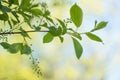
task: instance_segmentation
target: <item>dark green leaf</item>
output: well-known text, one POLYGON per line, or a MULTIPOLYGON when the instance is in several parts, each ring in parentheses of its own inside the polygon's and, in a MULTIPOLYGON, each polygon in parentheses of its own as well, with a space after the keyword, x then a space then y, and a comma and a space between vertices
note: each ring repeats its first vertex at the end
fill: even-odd
POLYGON ((12 4, 16 5, 20 4, 18 2, 18 0, 8 0, 9 2, 9 6, 13 5, 12 4))
POLYGON ((4 49, 8 49, 10 46, 11 45, 6 42, 3 42, 1 43, 0 44, 4 49))
POLYGON ((39 32, 41 28, 37 26, 33 25, 33 26, 36 32, 37 30, 39 32))
POLYGON ((50 11, 46 10, 44 14, 42 15, 45 17, 49 16, 50 15, 50 11))
POLYGON ((32 4, 30 7, 30 9, 34 8, 39 7, 39 3, 35 3, 37 4, 32 4))
POLYGON ((32 53, 32 51, 30 47, 30 45, 29 47, 26 43, 25 45, 23 45, 20 51, 21 51, 21 54, 27 54, 28 55, 32 53))
POLYGON ((10 29, 12 29, 12 25, 9 19, 8 22, 8 23, 10 27, 10 29))
POLYGON ((93 34, 89 32, 85 34, 92 40, 99 42, 104 42, 100 39, 102 38, 100 38, 94 34, 93 34))
POLYGON ((11 44, 7 50, 8 52, 13 53, 13 54, 18 52, 18 50, 19 52, 22 46, 22 43, 14 43, 12 44, 11 44))
POLYGON ((108 22, 105 22, 103 21, 101 22, 95 26, 96 27, 92 30, 91 31, 91 32, 102 29, 105 27, 106 27, 106 26, 108 22))
POLYGON ((14 26, 15 25, 18 23, 16 20, 12 19, 11 20, 14 26))
POLYGON ((83 17, 83 13, 81 8, 76 4, 74 4, 70 9, 70 13, 71 19, 77 28, 81 26, 83 17))
POLYGON ((2 12, 4 13, 12 11, 11 10, 11 9, 5 6, 2 6, 2 12))
POLYGON ((2 14, 0 14, 0 20, 7 21, 9 18, 8 14, 6 13, 2 14))
POLYGON ((63 36, 67 31, 67 29, 65 23, 59 19, 57 19, 58 21, 61 25, 63 30, 62 31, 63 36))
POLYGON ((83 49, 80 43, 81 42, 79 42, 74 38, 72 37, 73 42, 76 55, 76 56, 78 60, 81 56, 83 52, 83 49))
POLYGON ((64 40, 64 38, 60 36, 59 37, 59 38, 61 42, 61 44, 64 40))
POLYGON ((43 43, 48 43, 52 41, 54 37, 53 36, 52 34, 48 32, 43 38, 43 43))
POLYGON ((49 21, 54 24, 54 21, 52 20, 53 19, 47 16, 45 18, 49 21))
POLYGON ((11 12, 18 22, 20 22, 19 19, 19 17, 15 11, 13 11, 11 12))
POLYGON ((49 31, 52 35, 56 36, 57 32, 56 34, 57 31, 57 28, 53 26, 51 26, 50 28, 49 26, 49 31))

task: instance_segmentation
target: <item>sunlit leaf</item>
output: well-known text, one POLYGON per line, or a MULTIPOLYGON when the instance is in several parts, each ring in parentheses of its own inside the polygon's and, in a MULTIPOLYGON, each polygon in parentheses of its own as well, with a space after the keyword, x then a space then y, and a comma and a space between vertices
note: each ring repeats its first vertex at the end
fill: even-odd
POLYGON ((48 32, 43 38, 43 43, 48 43, 52 41, 54 37, 53 36, 52 34, 48 32))
POLYGON ((83 13, 81 8, 76 4, 74 4, 70 9, 70 13, 71 19, 77 28, 81 26, 83 17, 83 13))
POLYGON ((85 34, 92 40, 99 42, 104 42, 100 39, 102 38, 100 38, 94 34, 93 34, 89 32, 85 34))
POLYGON ((83 52, 83 49, 81 43, 80 45, 80 41, 79 43, 75 38, 72 37, 73 42, 76 55, 76 56, 78 60, 81 56, 83 52))

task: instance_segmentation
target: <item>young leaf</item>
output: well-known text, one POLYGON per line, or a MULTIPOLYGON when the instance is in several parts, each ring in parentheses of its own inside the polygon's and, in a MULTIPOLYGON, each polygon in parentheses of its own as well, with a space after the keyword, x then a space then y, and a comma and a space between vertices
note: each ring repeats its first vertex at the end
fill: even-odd
POLYGON ((77 28, 80 27, 81 23, 82 25, 83 14, 82 9, 76 4, 75 4, 71 7, 70 12, 71 19, 77 28))
POLYGON ((92 30, 91 31, 91 32, 102 29, 105 27, 106 27, 106 26, 108 22, 105 22, 103 21, 101 22, 95 26, 96 27, 92 30))
POLYGON ((10 46, 11 45, 6 42, 3 42, 1 43, 0 44, 4 49, 8 49, 10 46))
POLYGON ((83 49, 81 45, 76 39, 72 37, 73 42, 76 55, 76 56, 78 60, 81 56, 83 51, 83 49))
POLYGON ((93 34, 89 32, 85 34, 89 37, 87 38, 90 38, 92 40, 99 42, 104 42, 100 39, 102 38, 100 38, 94 34, 93 34))
POLYGON ((48 32, 43 38, 43 43, 48 43, 52 41, 54 37, 53 36, 52 34, 48 32))
POLYGON ((21 51, 20 49, 21 54, 27 54, 27 55, 31 54, 32 50, 31 50, 30 46, 29 46, 26 44, 22 46, 21 51))

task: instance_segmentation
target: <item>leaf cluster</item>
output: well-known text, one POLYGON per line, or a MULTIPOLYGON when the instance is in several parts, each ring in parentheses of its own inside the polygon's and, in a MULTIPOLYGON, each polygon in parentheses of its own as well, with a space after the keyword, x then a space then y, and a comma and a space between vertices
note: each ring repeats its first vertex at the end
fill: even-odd
MULTIPOLYGON (((9 34, 19 34, 23 37, 25 41, 27 41, 26 38, 27 38, 31 39, 30 35, 27 33, 32 32, 46 32, 46 33, 43 38, 43 43, 48 43, 52 41, 53 41, 54 38, 58 37, 62 43, 64 40, 64 35, 66 34, 70 35, 72 40, 73 40, 74 50, 75 48, 76 57, 79 59, 81 56, 83 52, 83 50, 82 46, 80 42, 82 40, 82 36, 81 35, 85 34, 86 36, 92 40, 103 43, 102 39, 97 36, 98 35, 93 34, 93 32, 101 29, 105 28, 108 22, 102 21, 98 23, 95 20, 95 25, 93 29, 88 32, 81 33, 77 32, 74 28, 71 28, 67 25, 71 23, 75 25, 76 29, 80 28, 82 24, 83 18, 83 11, 76 3, 71 6, 70 11, 70 16, 69 20, 71 21, 66 22, 63 20, 56 18, 51 17, 50 13, 51 13, 48 9, 48 7, 46 3, 35 3, 34 0, 0 0, 0 21, 2 21, 7 24, 9 24, 9 29, 7 33, 6 32, 0 33, 0 35, 9 34), (31 30, 24 29, 24 28, 23 24, 27 24, 27 25, 31 30), (36 23, 32 24, 32 20, 35 19, 37 20, 36 23), (15 32, 18 31, 20 32, 15 32)), ((31 48, 28 44, 20 43, 16 43, 10 44, 7 42, 1 42, 0 45, 9 52, 11 53, 15 53, 19 52, 22 54, 31 54, 31 48)))

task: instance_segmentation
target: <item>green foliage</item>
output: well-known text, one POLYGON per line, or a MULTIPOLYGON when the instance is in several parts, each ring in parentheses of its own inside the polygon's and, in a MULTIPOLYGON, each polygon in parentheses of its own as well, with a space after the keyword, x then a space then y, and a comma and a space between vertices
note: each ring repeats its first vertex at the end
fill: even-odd
POLYGON ((28 55, 32 53, 31 47, 27 44, 27 40, 26 37, 29 39, 31 39, 29 34, 27 33, 32 32, 46 32, 46 33, 43 38, 43 43, 48 43, 52 41, 56 37, 60 39, 61 43, 63 42, 65 37, 63 36, 66 34, 70 35, 72 38, 76 55, 76 57, 79 59, 81 57, 83 50, 82 46, 80 42, 82 40, 82 36, 80 35, 85 35, 89 37, 92 40, 99 42, 103 42, 99 37, 94 34, 91 33, 94 31, 96 31, 105 28, 108 22, 102 21, 99 23, 98 24, 96 20, 95 23, 95 28, 88 32, 80 33, 74 30, 74 28, 69 28, 68 24, 69 24, 73 23, 77 29, 78 28, 81 26, 83 18, 83 12, 81 8, 75 3, 75 4, 71 6, 70 11, 70 17, 69 21, 67 21, 52 17, 50 14, 51 14, 51 11, 48 10, 48 7, 46 3, 34 3, 34 0, 0 0, 0 21, 2 21, 8 24, 9 24, 9 28, 6 29, 8 29, 6 33, 6 31, 4 31, 4 27, 3 25, 0 34, 1 35, 3 36, 9 34, 21 34, 21 35, 23 38, 23 42, 10 44, 7 42, 1 42, 0 45, 9 52, 12 53, 16 53, 21 52, 19 53, 28 55), (39 20, 35 22, 37 23, 33 23, 32 25, 32 20, 34 19, 39 20), (28 29, 24 28, 25 27, 24 24, 27 24, 28 29), (31 30, 28 30, 29 29, 31 30), (16 32, 17 31, 19 32, 16 32))
POLYGON ((97 22, 95 22, 95 26, 94 29, 91 30, 91 32, 102 29, 105 27, 106 27, 106 26, 108 22, 103 21, 97 24, 97 22))
POLYGON ((27 54, 28 55, 32 53, 31 47, 26 44, 24 45, 22 45, 22 47, 20 49, 21 54, 27 54))
POLYGON ((51 33, 47 33, 44 37, 43 39, 43 43, 48 43, 52 41, 54 37, 53 36, 51 33))
POLYGON ((83 14, 82 9, 76 4, 75 4, 71 7, 70 11, 70 15, 73 22, 77 28, 80 27, 81 23, 82 25, 83 14))
POLYGON ((12 44, 11 44, 7 50, 8 50, 8 52, 12 53, 16 53, 21 50, 19 49, 22 47, 22 43, 14 43, 12 44))
POLYGON ((74 38, 71 39, 73 39, 74 49, 75 47, 76 57, 79 59, 80 58, 83 52, 83 49, 80 43, 74 38))
POLYGON ((9 52, 13 54, 18 53, 20 51, 21 54, 27 54, 27 55, 32 53, 32 51, 30 47, 31 46, 29 46, 26 44, 20 43, 16 43, 10 44, 6 42, 1 42, 3 43, 0 43, 2 47, 8 51, 9 52))
POLYGON ((100 39, 102 38, 100 38, 94 34, 93 34, 89 32, 85 34, 92 40, 99 42, 104 42, 100 39))
POLYGON ((1 46, 5 49, 8 49, 10 45, 11 44, 5 43, 7 42, 2 42, 1 44, 0 42, 1 46))

